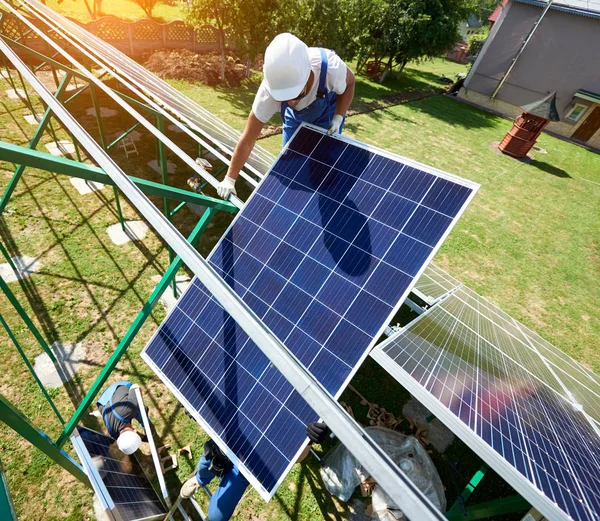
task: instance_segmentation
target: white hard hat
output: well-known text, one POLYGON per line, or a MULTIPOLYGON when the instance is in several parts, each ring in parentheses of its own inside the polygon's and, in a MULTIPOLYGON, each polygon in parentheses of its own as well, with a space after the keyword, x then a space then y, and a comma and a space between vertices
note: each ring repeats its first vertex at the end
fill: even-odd
POLYGON ((310 74, 310 63, 307 45, 299 39, 290 33, 283 33, 276 36, 266 49, 263 69, 265 81, 270 94, 277 101, 285 101, 294 99, 299 95, 307 82, 310 74))
POLYGON ((117 444, 120 451, 127 455, 131 455, 138 450, 142 442, 141 437, 134 431, 128 430, 121 433, 117 440, 117 444))

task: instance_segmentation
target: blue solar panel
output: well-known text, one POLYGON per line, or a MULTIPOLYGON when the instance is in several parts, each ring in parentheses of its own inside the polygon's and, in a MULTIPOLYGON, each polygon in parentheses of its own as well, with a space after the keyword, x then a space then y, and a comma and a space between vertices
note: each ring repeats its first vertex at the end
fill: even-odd
MULTIPOLYGON (((313 373, 332 395, 338 396, 403 300, 478 186, 352 141, 326 136, 322 131, 303 126, 286 148, 209 257, 210 264, 288 348, 313 373)), ((142 355, 215 439, 223 444, 264 498, 270 498, 305 445, 305 425, 318 419, 314 412, 196 278, 147 346, 142 355)))

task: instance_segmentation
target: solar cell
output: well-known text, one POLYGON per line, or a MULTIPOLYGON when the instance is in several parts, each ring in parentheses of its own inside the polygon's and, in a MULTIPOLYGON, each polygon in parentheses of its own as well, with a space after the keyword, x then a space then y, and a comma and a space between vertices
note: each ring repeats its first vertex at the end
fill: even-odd
MULTIPOLYGON (((332 395, 338 396, 402 302, 413 284, 477 189, 476 185, 348 139, 326 136, 322 130, 303 125, 285 149, 209 257, 210 264, 332 395)), ((318 419, 309 406, 200 283, 195 279, 146 347, 142 356, 238 465, 266 500, 270 498, 305 446, 305 425, 318 419)))
POLYGON ((376 360, 514 487, 522 495, 550 519, 596 520, 600 518, 600 378, 465 286, 461 286, 398 333, 377 346, 371 353, 376 360))
POLYGON ((83 463, 94 489, 114 518, 124 521, 148 521, 158 519, 163 519, 167 512, 150 483, 135 456, 127 456, 118 450, 114 439, 83 427, 78 427, 72 439, 75 447, 83 463))
POLYGON ((428 304, 431 305, 449 292, 461 285, 461 282, 456 279, 433 263, 430 263, 417 281, 412 291, 416 295, 428 304))

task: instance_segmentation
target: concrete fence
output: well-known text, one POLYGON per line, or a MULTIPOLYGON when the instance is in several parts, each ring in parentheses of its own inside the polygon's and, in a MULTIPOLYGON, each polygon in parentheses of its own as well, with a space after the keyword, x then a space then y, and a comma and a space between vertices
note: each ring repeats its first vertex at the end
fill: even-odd
MULTIPOLYGON (((79 24, 85 29, 131 57, 136 58, 160 48, 185 49, 196 52, 218 51, 219 47, 219 32, 214 26, 206 25, 195 30, 179 20, 164 24, 160 24, 148 19, 131 22, 124 22, 112 16, 106 16, 85 24, 79 24)), ((28 30, 17 18, 5 12, 0 21, 0 32, 7 37, 15 40, 24 35, 20 42, 39 52, 46 52, 46 44, 34 33, 26 34, 28 30)))

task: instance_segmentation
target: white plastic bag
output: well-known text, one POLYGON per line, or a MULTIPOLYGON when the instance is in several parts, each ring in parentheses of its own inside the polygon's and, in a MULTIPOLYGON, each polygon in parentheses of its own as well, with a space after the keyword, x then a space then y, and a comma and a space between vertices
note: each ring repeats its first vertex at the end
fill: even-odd
MULTIPOLYGON (((366 430, 373 439, 403 471, 420 490, 443 512, 446 507, 446 501, 440 477, 431 459, 416 438, 404 435, 395 431, 381 427, 367 427, 366 430)), ((362 467, 358 461, 343 445, 339 444, 324 457, 321 472, 322 479, 328 491, 343 501, 347 501, 351 496, 355 488, 368 478, 369 474, 362 467)), ((383 521, 394 521, 402 518, 401 505, 395 505, 378 484, 373 491, 373 504, 374 514, 373 519, 383 521)))

